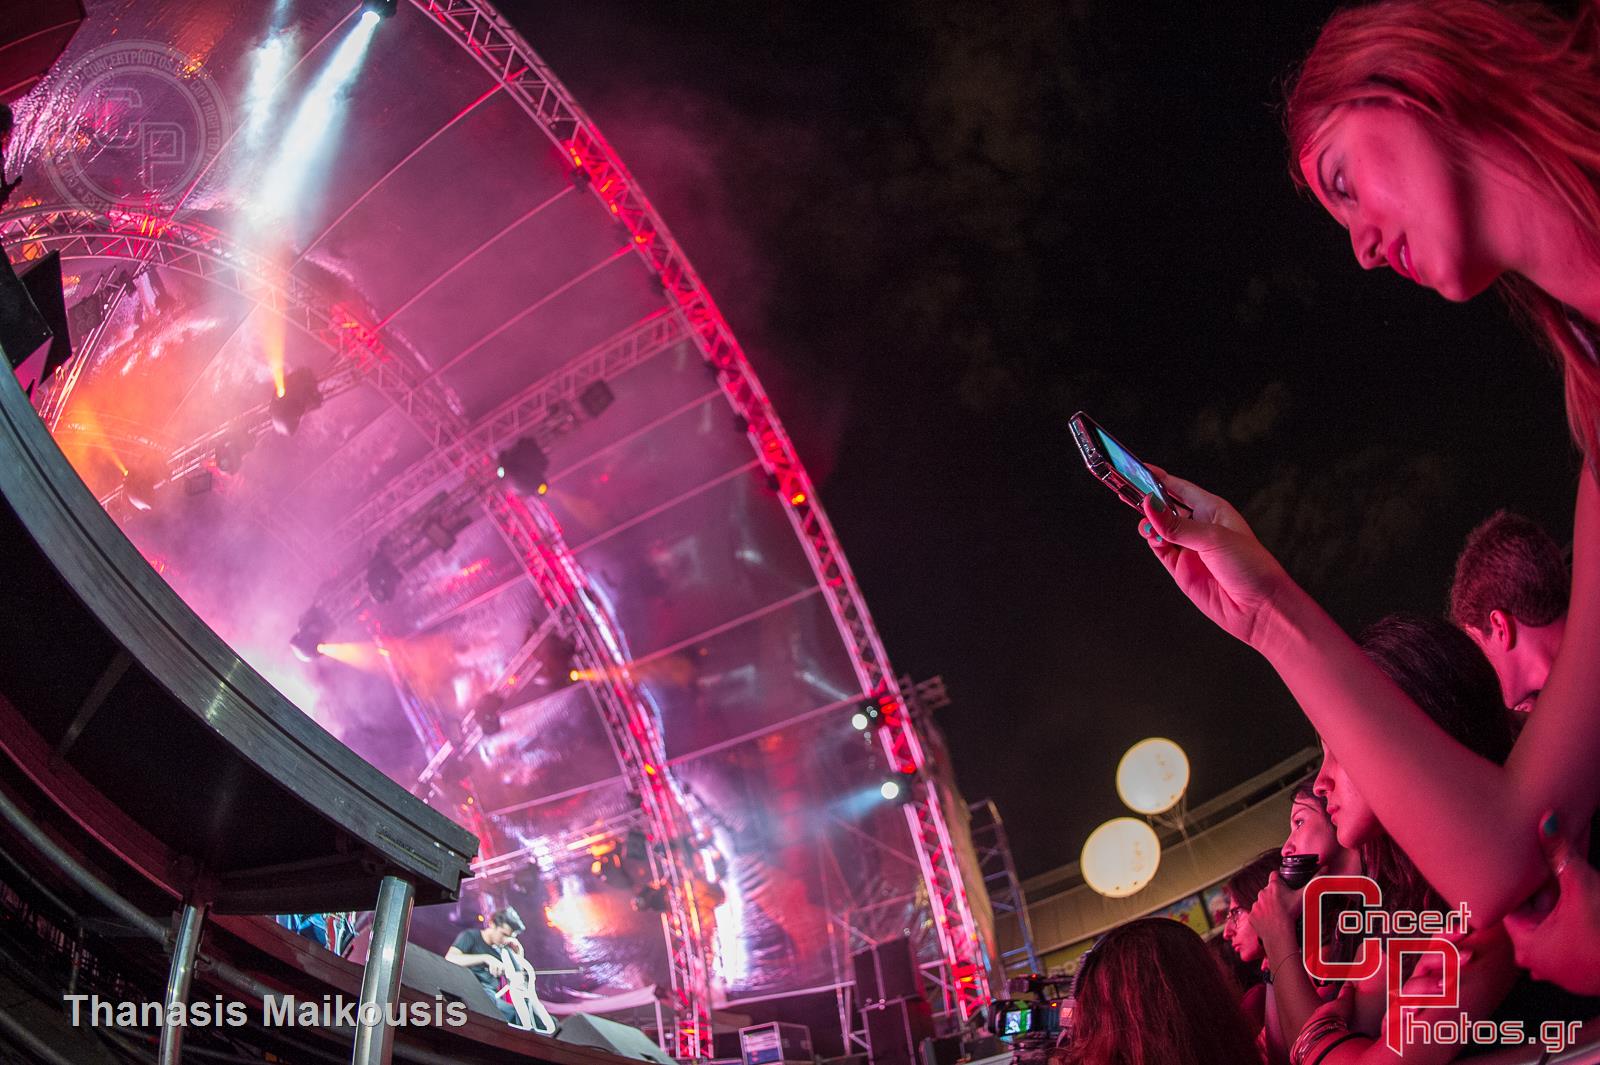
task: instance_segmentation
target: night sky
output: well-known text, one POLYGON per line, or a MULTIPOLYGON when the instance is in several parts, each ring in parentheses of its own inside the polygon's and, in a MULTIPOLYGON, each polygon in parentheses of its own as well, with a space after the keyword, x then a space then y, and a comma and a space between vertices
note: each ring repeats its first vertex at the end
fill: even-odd
POLYGON ((1213 627, 1182 599, 1134 532, 1139 517, 1086 475, 1065 431, 1068 415, 1082 407, 1139 454, 1232 499, 1292 572, 1352 629, 1393 610, 1441 611, 1455 552, 1468 529, 1497 506, 1517 507, 1568 539, 1577 462, 1565 435, 1557 372, 1491 295, 1458 307, 1385 271, 1362 274, 1344 233, 1289 181, 1278 110, 1282 82, 1334 5, 1319 2, 1153 5, 1076 0, 1032 5, 992 0, 891 0, 845 12, 809 3, 505 3, 501 5, 616 146, 703 276, 754 362, 815 479, 897 668, 918 678, 942 673, 956 702, 939 713, 966 797, 997 799, 1024 877, 1073 860, 1093 826, 1123 812, 1112 783, 1120 752, 1145 735, 1169 735, 1190 753, 1195 805, 1313 742, 1315 737, 1266 665, 1213 627))

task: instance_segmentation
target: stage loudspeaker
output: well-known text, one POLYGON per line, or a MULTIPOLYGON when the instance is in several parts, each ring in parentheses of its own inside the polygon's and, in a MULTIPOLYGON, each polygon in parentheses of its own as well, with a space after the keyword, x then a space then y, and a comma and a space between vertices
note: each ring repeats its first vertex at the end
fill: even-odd
POLYGON ((82 0, 31 0, 23 4, 8 4, 3 26, 0 30, 0 102, 11 103, 21 98, 46 74, 62 53, 85 16, 82 0))
POLYGON ((559 1019, 556 1036, 560 1041, 574 1045, 598 1048, 631 1059, 662 1065, 678 1064, 640 1030, 617 1022, 582 1013, 574 1013, 559 1019))
POLYGON ((405 986, 428 997, 438 995, 449 1001, 461 1001, 472 1011, 504 1024, 505 1019, 487 992, 470 970, 447 961, 442 957, 415 944, 407 944, 404 952, 401 982, 405 986))
POLYGON ((922 995, 921 983, 908 938, 903 937, 878 943, 873 947, 852 956, 858 1004, 863 1006, 876 1002, 922 995))
POLYGON ((7 262, 0 262, 0 344, 24 391, 30 395, 34 386, 45 379, 47 372, 66 358, 61 350, 67 350, 64 303, 61 296, 59 254, 53 252, 19 278, 7 262), (51 310, 61 308, 59 332, 52 328, 51 310), (53 278, 54 284, 53 300, 48 287, 53 278))
POLYGON ((917 997, 890 1000, 862 1010, 865 1019, 872 1065, 919 1065, 918 1052, 923 1040, 932 1038, 934 1032, 931 1007, 925 998, 917 997))
POLYGON ((962 1055, 962 1037, 958 1034, 947 1036, 929 1036, 920 1042, 920 1057, 921 1065, 955 1065, 962 1055))

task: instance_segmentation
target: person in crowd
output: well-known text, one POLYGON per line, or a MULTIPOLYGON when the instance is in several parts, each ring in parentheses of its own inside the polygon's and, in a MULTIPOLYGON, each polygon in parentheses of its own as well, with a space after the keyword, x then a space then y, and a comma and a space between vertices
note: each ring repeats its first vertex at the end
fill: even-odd
POLYGON ((1571 576, 1560 547, 1538 524, 1502 508, 1471 531, 1457 559, 1449 599, 1449 618, 1472 639, 1485 654, 1499 679, 1505 705, 1517 715, 1519 729, 1524 715, 1531 711, 1548 678, 1565 630, 1571 576))
MULTIPOLYGON (((1371 627, 1360 640, 1366 656, 1454 740, 1490 762, 1503 763, 1512 747, 1510 724, 1500 704, 1498 683, 1486 660, 1466 636, 1443 621, 1394 614, 1371 627)), ((1275 1000, 1292 1061, 1330 1047, 1334 1039, 1352 1035, 1330 1053, 1326 1065, 1384 1059, 1388 1052, 1381 1039, 1388 994, 1383 971, 1340 992, 1347 999, 1337 1018, 1312 1030, 1309 1024, 1326 999, 1306 971, 1299 925, 1301 889, 1291 889, 1275 875, 1252 907, 1251 919, 1274 971, 1275 1000)), ((1314 792, 1323 798, 1340 847, 1357 856, 1356 869, 1380 885, 1383 908, 1391 912, 1445 911, 1449 908, 1395 843, 1335 755, 1325 748, 1323 763, 1314 781, 1314 792)), ((1501 1003, 1517 979, 1510 943, 1501 927, 1481 929, 1463 946, 1459 1010, 1440 1013, 1452 1019, 1460 1012, 1485 1018, 1501 1003)), ((1407 1046, 1404 1060, 1425 1065, 1452 1060, 1462 1049, 1460 1045, 1407 1046)), ((1328 943, 1328 954, 1341 961, 1352 959, 1361 943, 1328 943)))
MULTIPOLYGON (((1539 5, 1472 0, 1389 0, 1340 12, 1329 20, 1289 90, 1286 119, 1295 176, 1348 232, 1361 267, 1387 266, 1453 300, 1470 299, 1496 283, 1556 352, 1563 368, 1569 423, 1585 458, 1577 494, 1570 603, 1564 642, 1512 758, 1500 767, 1453 740, 1373 664, 1263 547, 1235 508, 1191 482, 1154 470, 1190 513, 1146 499, 1140 531, 1183 592, 1214 622, 1267 657, 1387 831, 1449 903, 1466 902, 1475 923, 1493 926, 1549 880, 1537 826, 1562 839, 1582 838, 1600 800, 1600 653, 1600 439, 1600 366, 1590 334, 1600 323, 1600 63, 1595 60, 1600 7, 1587 3, 1576 25, 1539 5)), ((1552 908, 1542 920, 1512 927, 1519 949, 1540 955, 1543 975, 1574 987, 1591 972, 1600 947, 1571 917, 1589 906, 1552 908)))
POLYGON ((1082 958, 1074 984, 1075 1009, 1064 1047, 1051 1057, 1055 1065, 1244 1065, 1261 1061, 1236 991, 1216 963, 1200 936, 1186 925, 1163 917, 1138 919, 1112 929, 1082 958))
MULTIPOLYGON (((1557 982, 1567 990, 1600 1001, 1600 956, 1590 954, 1588 968, 1575 967, 1569 962, 1572 951, 1562 936, 1581 944, 1600 943, 1600 873, 1578 853, 1573 841, 1551 827, 1540 836, 1554 886, 1554 902, 1545 900, 1542 906, 1523 908, 1507 916, 1505 923, 1516 945, 1516 961, 1534 977, 1557 982), (1560 936, 1551 932, 1559 928, 1560 936)), ((1589 1011, 1568 1010, 1570 1016, 1589 1011)), ((1600 1023, 1591 1018, 1590 1028, 1600 1023)))
POLYGON ((508 1023, 518 1023, 518 1017, 512 1004, 500 996, 500 978, 506 970, 508 953, 513 951, 520 955, 523 949, 516 936, 526 928, 515 909, 508 907, 492 914, 481 929, 474 927, 465 928, 446 951, 445 960, 468 969, 482 986, 508 1023))
POLYGON ((1320 875, 1343 875, 1361 872, 1361 861, 1358 853, 1341 845, 1335 828, 1328 814, 1325 798, 1315 790, 1315 779, 1301 783, 1292 797, 1290 819, 1290 833, 1281 849, 1281 857, 1303 854, 1316 855, 1319 859, 1316 872, 1320 875))
POLYGON ((1243 994, 1242 1005, 1254 1031, 1258 1033, 1258 1045, 1268 1062, 1283 1062, 1285 1052, 1276 1018, 1267 960, 1260 938, 1250 924, 1250 910, 1282 860, 1278 849, 1267 849, 1239 870, 1224 885, 1229 905, 1223 925, 1223 938, 1237 958, 1259 977, 1243 994))
POLYGON ((1258 896, 1279 866, 1279 853, 1275 848, 1263 852, 1233 875, 1224 886, 1230 904, 1223 925, 1223 937, 1241 961, 1260 969, 1265 968, 1265 958, 1259 938, 1250 926, 1250 910, 1258 896))
POLYGON ((1218 934, 1206 939, 1207 948, 1223 972, 1226 979, 1241 998, 1242 1004, 1253 1029, 1259 1029, 1264 1022, 1265 1002, 1263 994, 1266 986, 1259 965, 1247 964, 1241 960, 1224 934, 1218 934))
MULTIPOLYGON (((1252 906, 1278 868, 1282 858, 1300 853, 1318 856, 1317 875, 1348 875, 1362 872, 1360 851, 1342 846, 1327 811, 1325 798, 1316 792, 1314 779, 1303 782, 1296 790, 1291 801, 1289 835, 1267 869, 1263 882, 1252 897, 1252 906)), ((1264 1027, 1264 1047, 1269 1063, 1286 1062, 1288 1049, 1284 1035, 1286 1015, 1291 1033, 1298 1030, 1310 1013, 1334 995, 1336 988, 1318 986, 1306 976, 1302 965, 1287 972, 1282 990, 1274 982, 1269 992, 1264 1027)), ((1339 905, 1337 896, 1326 899, 1324 928, 1334 929, 1339 905)), ((1330 952, 1343 959, 1349 952, 1349 946, 1330 933, 1330 952)), ((1257 948, 1263 955, 1263 970, 1271 969, 1258 935, 1257 948)))

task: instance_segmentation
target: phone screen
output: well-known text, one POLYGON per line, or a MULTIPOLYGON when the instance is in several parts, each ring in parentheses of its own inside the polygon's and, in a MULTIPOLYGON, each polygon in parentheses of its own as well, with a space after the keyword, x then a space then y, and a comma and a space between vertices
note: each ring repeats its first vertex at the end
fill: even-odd
POLYGON ((1145 494, 1155 493, 1158 499, 1165 500, 1165 496, 1151 471, 1098 426, 1094 426, 1091 430, 1102 453, 1119 474, 1145 494))

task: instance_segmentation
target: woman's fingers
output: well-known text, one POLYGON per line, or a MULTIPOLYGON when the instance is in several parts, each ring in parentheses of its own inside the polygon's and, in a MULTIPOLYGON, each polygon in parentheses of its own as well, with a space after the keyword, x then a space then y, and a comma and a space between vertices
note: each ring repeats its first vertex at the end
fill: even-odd
POLYGON ((1200 515, 1197 510, 1195 517, 1184 517, 1172 507, 1163 507, 1153 494, 1145 497, 1142 506, 1148 523, 1156 536, 1160 537, 1160 542, 1169 542, 1185 548, 1202 549, 1217 544, 1226 531, 1223 527, 1200 515))
POLYGON ((1227 507, 1226 502, 1192 482, 1173 475, 1162 468, 1151 464, 1146 464, 1159 481, 1193 511, 1196 518, 1207 521, 1214 520, 1219 507, 1227 507))
POLYGON ((1573 842, 1561 829, 1559 814, 1552 810, 1546 812, 1540 820, 1539 837, 1541 848, 1551 872, 1558 880, 1564 875, 1574 859, 1574 849, 1573 842))

